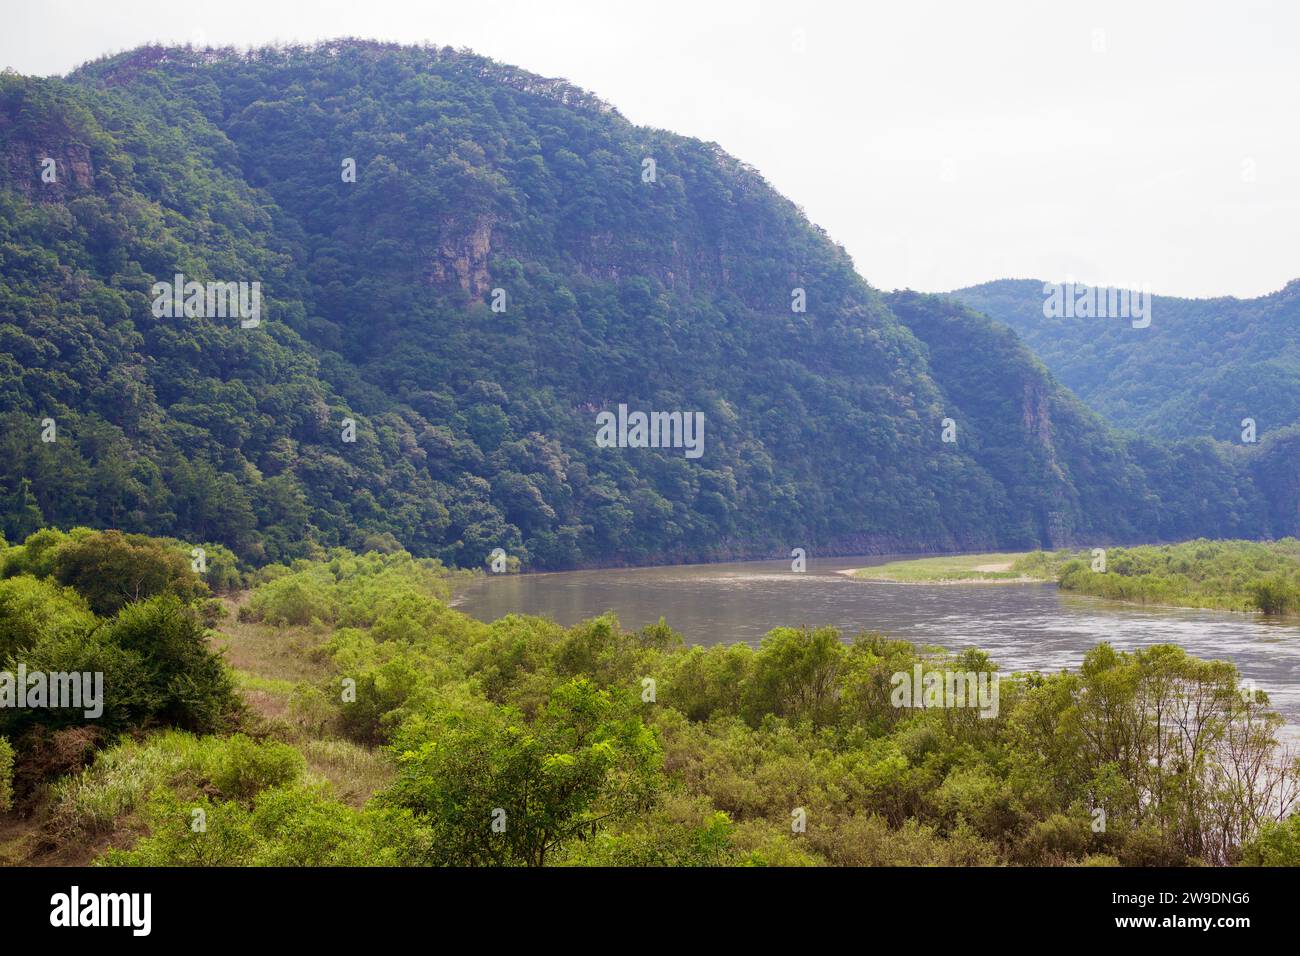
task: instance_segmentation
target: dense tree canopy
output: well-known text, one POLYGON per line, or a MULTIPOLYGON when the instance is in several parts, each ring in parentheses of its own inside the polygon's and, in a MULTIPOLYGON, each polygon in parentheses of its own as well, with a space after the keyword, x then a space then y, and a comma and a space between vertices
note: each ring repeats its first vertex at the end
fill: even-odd
POLYGON ((792 546, 837 551, 1041 546, 1066 541, 1289 533, 1300 520, 1285 459, 1264 477, 1239 448, 1116 438, 1073 400, 1013 338, 934 296, 881 296, 858 277, 850 258, 755 172, 713 145, 633 125, 591 94, 462 52, 343 41, 312 47, 235 52, 145 48, 93 63, 64 79, 0 78, 0 528, 19 541, 41 526, 91 525, 219 543, 252 564, 307 555, 316 547, 403 548, 461 566, 480 566, 496 547, 525 568, 786 553, 792 546), (703 456, 676 449, 597 447, 595 414, 619 407, 704 414, 703 456), (260 282, 261 321, 253 328, 230 316, 157 314, 154 283, 260 282), (43 157, 55 160, 56 181, 41 179, 43 157))

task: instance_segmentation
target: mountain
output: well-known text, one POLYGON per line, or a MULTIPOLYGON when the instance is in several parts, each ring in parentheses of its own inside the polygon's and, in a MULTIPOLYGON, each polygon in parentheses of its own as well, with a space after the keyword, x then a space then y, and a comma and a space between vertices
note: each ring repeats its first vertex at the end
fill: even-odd
POLYGON ((1149 326, 1120 318, 1044 317, 1045 283, 1033 280, 1000 280, 952 292, 952 297, 1010 326, 1071 390, 1115 425, 1160 438, 1207 436, 1230 442, 1242 442, 1243 419, 1254 419, 1259 437, 1300 422, 1300 279, 1273 294, 1253 299, 1220 298, 1199 300, 1152 295, 1149 326))
POLYGON ((226 544, 249 563, 307 554, 320 545, 409 550, 464 566, 480 566, 495 547, 532 568, 809 553, 1026 547, 1042 544, 1281 534, 1300 528, 1290 444, 1239 448, 1202 439, 1179 443, 1119 436, 1076 401, 1008 330, 944 298, 872 290, 843 251, 750 168, 712 144, 634 125, 591 93, 462 51, 350 41, 248 51, 147 47, 91 63, 62 79, 0 78, 0 524, 12 540, 41 523, 98 525, 226 544), (703 444, 692 448, 602 447, 601 422, 640 411, 703 416, 703 444))

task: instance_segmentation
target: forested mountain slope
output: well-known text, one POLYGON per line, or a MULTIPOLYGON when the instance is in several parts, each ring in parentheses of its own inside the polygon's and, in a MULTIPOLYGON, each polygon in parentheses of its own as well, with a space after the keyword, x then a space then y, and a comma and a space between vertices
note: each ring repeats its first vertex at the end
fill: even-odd
POLYGON ((463 52, 341 41, 308 48, 221 51, 145 48, 90 64, 62 80, 0 76, 0 525, 15 540, 40 524, 89 524, 224 543, 249 562, 306 554, 315 544, 408 549, 461 565, 478 565, 498 546, 531 568, 785 553, 1021 547, 1068 542, 1295 533, 1300 522, 1292 444, 1243 449, 1204 441, 1177 445, 1117 437, 1066 393, 1012 335, 943 299, 907 294, 885 298, 865 284, 847 255, 751 169, 713 145, 634 125, 586 92, 463 52), (672 449, 598 447, 597 413, 629 410, 702 412, 706 428, 700 458, 672 449), (156 282, 260 282, 261 319, 158 314, 156 282), (945 418, 954 422, 956 442, 941 441, 945 418))
POLYGON ((1300 279, 1272 294, 1253 299, 1221 298, 1199 300, 1153 295, 1149 326, 1137 327, 1121 318, 1044 317, 1044 283, 1033 280, 998 280, 951 293, 956 299, 1011 326, 1062 382, 1089 405, 1117 425, 1162 438, 1208 436, 1230 442, 1241 442, 1243 418, 1254 419, 1259 437, 1300 422, 1300 279))
POLYGON ((1086 534, 1112 534, 1124 539, 1182 540, 1196 527, 1251 526, 1263 506, 1267 528, 1293 527, 1300 518, 1300 482, 1295 464, 1300 457, 1300 428, 1246 451, 1206 439, 1164 442, 1142 436, 1120 439, 1074 396, 1061 386, 1009 329, 942 297, 897 293, 888 298, 893 309, 927 348, 928 366, 951 407, 960 407, 971 424, 965 431, 967 446, 1004 494, 997 520, 1010 539, 1027 540, 1036 530, 1028 521, 1033 514, 1047 514, 1050 541, 1086 541, 1086 534), (1078 516, 1085 516, 1081 538, 1078 516))

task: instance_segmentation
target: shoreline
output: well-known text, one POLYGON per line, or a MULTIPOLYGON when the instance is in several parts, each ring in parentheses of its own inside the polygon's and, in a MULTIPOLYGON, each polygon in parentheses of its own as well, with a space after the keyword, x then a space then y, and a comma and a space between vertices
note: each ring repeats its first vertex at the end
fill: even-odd
POLYGON ((873 583, 886 583, 913 586, 1001 585, 1048 584, 1056 585, 1056 582, 1050 580, 1023 576, 1015 578, 949 578, 937 580, 903 580, 882 576, 858 576, 858 572, 871 570, 871 567, 838 570, 833 573, 854 580, 873 583))

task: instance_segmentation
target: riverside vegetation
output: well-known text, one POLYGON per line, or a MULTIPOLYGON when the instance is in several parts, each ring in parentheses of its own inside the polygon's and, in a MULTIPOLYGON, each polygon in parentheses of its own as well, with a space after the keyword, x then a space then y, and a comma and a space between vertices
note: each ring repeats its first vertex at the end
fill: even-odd
POLYGON ((1126 601, 1233 610, 1256 610, 1275 615, 1300 615, 1300 540, 1290 538, 1275 542, 1197 540, 1174 545, 1107 549, 1105 574, 1094 573, 1088 560, 1076 559, 1060 563, 1058 575, 1061 588, 1126 601))
POLYGON ((1242 611, 1258 611, 1272 615, 1300 615, 1300 540, 1289 538, 1274 542, 1196 540, 1170 545, 1105 549, 1105 573, 1094 571, 1092 552, 1037 552, 1021 557, 1013 565, 1013 570, 1029 576, 1057 580, 1062 589, 1131 602, 1242 611))
POLYGON ((902 709, 891 704, 891 675, 923 668, 988 673, 995 665, 977 650, 954 656, 867 632, 846 643, 834 629, 775 628, 761 646, 688 647, 665 623, 627 632, 609 615, 566 628, 537 617, 511 616, 486 624, 464 616, 446 604, 457 573, 404 552, 355 554, 338 548, 253 572, 218 550, 200 575, 180 542, 79 529, 42 531, 0 553, 0 637, 4 666, 105 672, 104 720, 90 723, 56 711, 0 712, 0 793, 5 803, 0 852, 8 862, 128 865, 705 865, 1300 864, 1300 818, 1282 819, 1296 792, 1298 768, 1275 742, 1280 720, 1261 693, 1242 694, 1230 663, 1194 660, 1170 645, 1123 653, 1099 644, 1076 673, 1001 675, 997 717, 966 708, 902 709))
POLYGON ((1300 540, 1290 538, 1274 542, 1202 539, 1171 545, 1105 548, 1105 567, 1093 567, 1098 559, 1093 552, 1067 549, 1049 552, 962 555, 902 560, 853 571, 856 579, 910 583, 947 584, 1057 582, 1062 589, 1128 602, 1242 611, 1258 611, 1272 615, 1300 615, 1300 540))

